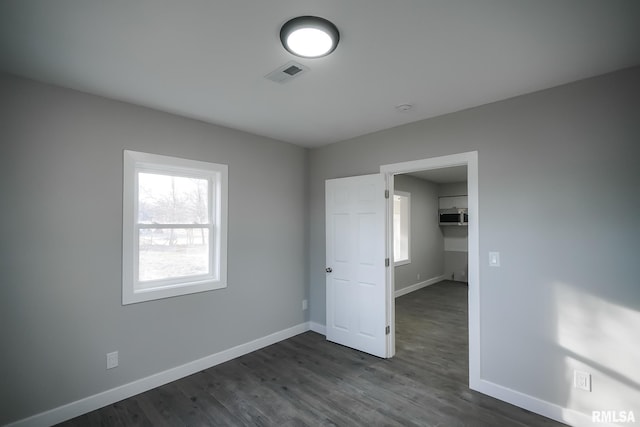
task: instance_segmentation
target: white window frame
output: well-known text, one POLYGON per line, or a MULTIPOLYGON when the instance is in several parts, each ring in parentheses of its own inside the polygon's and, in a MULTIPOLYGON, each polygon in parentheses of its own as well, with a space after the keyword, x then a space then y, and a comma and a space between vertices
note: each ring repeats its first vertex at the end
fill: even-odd
MULTIPOLYGON (((399 266, 409 264, 411 263, 411 195, 409 192, 399 191, 394 191, 394 196, 406 197, 407 221, 406 220, 407 234, 407 257, 396 261, 396 255, 394 250, 394 265, 399 266)), ((394 248, 395 246, 395 239, 399 238, 394 232, 394 248)), ((393 201, 394 208, 395 206, 395 198, 393 201)), ((395 215, 395 208, 394 213, 395 215)))
MULTIPOLYGON (((124 150, 123 175, 123 250, 122 301, 123 305, 224 288, 227 286, 227 233, 228 169, 227 165, 185 159, 167 156, 124 150), (204 275, 172 278, 142 282, 138 281, 139 237, 138 208, 138 172, 156 172, 170 175, 196 177, 209 180, 209 207, 210 211, 209 238, 210 272, 204 275)), ((176 227, 183 228, 183 223, 176 227)))

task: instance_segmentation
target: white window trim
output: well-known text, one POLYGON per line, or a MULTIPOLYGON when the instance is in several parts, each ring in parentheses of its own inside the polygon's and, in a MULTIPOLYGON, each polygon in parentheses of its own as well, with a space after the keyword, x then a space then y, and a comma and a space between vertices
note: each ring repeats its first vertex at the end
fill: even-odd
POLYGON ((401 191, 394 191, 394 195, 402 196, 407 197, 407 203, 408 207, 407 216, 407 227, 408 231, 407 242, 408 247, 407 248, 407 258, 398 261, 394 261, 394 266, 400 266, 412 263, 411 262, 411 202, 411 195, 409 192, 401 191))
POLYGON ((226 165, 124 150, 123 175, 123 256, 122 301, 123 305, 218 289, 225 288, 227 284, 227 238, 228 166, 226 165), (146 171, 174 172, 183 176, 207 177, 215 187, 210 193, 209 206, 214 207, 212 223, 209 227, 212 250, 210 250, 212 272, 207 275, 153 281, 153 287, 140 285, 137 280, 138 262, 138 243, 137 202, 138 196, 137 171, 146 171))

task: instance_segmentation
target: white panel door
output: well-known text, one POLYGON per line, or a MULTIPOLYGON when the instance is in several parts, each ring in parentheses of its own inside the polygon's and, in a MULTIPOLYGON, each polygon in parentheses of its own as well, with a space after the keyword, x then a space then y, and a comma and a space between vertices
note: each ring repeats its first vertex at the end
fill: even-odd
POLYGON ((326 180, 326 299, 327 318, 326 333, 327 340, 381 357, 388 357, 386 332, 387 320, 386 300, 385 233, 385 183, 383 174, 377 174, 345 178, 326 180))

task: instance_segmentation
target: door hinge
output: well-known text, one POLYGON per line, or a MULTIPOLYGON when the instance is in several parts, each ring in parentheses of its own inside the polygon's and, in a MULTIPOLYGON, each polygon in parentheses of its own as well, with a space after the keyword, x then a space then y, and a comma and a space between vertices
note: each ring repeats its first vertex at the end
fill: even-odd
POLYGON ((390 193, 389 195, 389 190, 385 190, 385 199, 389 199, 390 193))
POLYGON ((390 326, 386 326, 385 331, 385 335, 389 335, 390 333, 390 326))
POLYGON ((390 260, 389 258, 385 258, 385 266, 388 267, 390 266, 390 260))

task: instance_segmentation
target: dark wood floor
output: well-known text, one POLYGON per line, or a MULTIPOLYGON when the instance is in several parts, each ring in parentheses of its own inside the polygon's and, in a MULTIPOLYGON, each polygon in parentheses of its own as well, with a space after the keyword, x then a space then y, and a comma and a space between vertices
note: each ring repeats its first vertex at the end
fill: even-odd
POLYGON ((444 281, 396 299, 397 354, 393 359, 384 360, 328 342, 319 334, 308 332, 185 378, 68 421, 64 426, 297 426, 333 425, 347 426, 557 426, 561 424, 468 389, 467 286, 463 283, 444 281))

